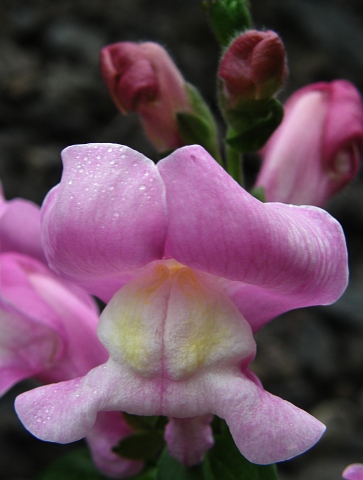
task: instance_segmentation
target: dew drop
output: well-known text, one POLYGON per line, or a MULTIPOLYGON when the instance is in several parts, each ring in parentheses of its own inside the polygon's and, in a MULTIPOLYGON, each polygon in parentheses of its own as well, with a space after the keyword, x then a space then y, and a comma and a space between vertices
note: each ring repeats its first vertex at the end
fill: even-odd
POLYGON ((114 219, 115 218, 119 217, 120 213, 117 211, 116 210, 113 214, 114 219))
POLYGON ((146 186, 142 184, 142 185, 139 186, 139 190, 141 190, 141 191, 146 189, 146 186))
POLYGON ((73 181, 71 178, 68 182, 69 186, 70 185, 74 182, 73 181))
POLYGON ((108 148, 107 152, 111 153, 113 150, 112 148, 108 148))

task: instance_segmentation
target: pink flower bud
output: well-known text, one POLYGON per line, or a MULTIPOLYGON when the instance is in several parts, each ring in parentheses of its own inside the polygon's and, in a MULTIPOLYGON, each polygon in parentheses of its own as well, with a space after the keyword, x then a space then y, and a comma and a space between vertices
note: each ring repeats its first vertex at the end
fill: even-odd
POLYGON ((363 147, 363 108, 360 94, 350 82, 343 80, 337 80, 330 83, 323 82, 310 85, 294 93, 285 104, 285 115, 281 124, 271 137, 262 151, 263 164, 255 186, 264 187, 266 200, 297 204, 323 205, 333 194, 343 188, 358 172, 360 161, 360 153, 363 147))
POLYGON ((270 30, 265 31, 249 30, 236 38, 231 44, 225 53, 221 61, 218 74, 223 81, 223 93, 227 100, 228 105, 233 108, 240 100, 253 99, 257 100, 266 99, 274 95, 282 86, 286 79, 288 72, 284 46, 279 36, 274 32, 270 30))
POLYGON ((105 47, 101 50, 100 63, 102 76, 115 103, 121 112, 134 111, 140 115, 144 130, 149 139, 160 152, 174 149, 184 144, 179 134, 176 119, 176 113, 180 111, 187 112, 191 111, 188 97, 185 87, 185 82, 179 71, 165 50, 158 44, 151 42, 137 44, 132 42, 119 42, 105 47))

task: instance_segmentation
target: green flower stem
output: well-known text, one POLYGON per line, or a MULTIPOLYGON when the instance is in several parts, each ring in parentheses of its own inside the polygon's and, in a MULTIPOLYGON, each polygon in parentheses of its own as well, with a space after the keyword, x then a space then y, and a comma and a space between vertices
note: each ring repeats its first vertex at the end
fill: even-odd
POLYGON ((243 157, 241 153, 230 146, 226 143, 226 168, 227 172, 231 175, 233 179, 239 183, 244 188, 244 178, 242 165, 243 163, 243 157))

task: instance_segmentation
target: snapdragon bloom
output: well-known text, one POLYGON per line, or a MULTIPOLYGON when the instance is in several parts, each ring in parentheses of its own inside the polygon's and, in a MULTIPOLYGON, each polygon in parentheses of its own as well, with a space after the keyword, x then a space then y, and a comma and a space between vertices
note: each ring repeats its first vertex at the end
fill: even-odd
POLYGON ((266 464, 288 459, 310 448, 322 435, 325 427, 312 416, 289 403, 268 393, 248 367, 256 354, 253 333, 275 316, 292 308, 331 303, 341 295, 347 284, 347 257, 344 237, 340 226, 329 214, 317 208, 261 203, 240 187, 201 146, 189 146, 176 151, 156 165, 141 154, 126 147, 113 144, 88 144, 69 147, 63 151, 64 172, 61 183, 49 193, 42 207, 43 243, 52 269, 82 286, 108 303, 100 318, 97 334, 111 356, 108 360, 77 379, 45 386, 20 395, 16 401, 16 410, 24 425, 40 439, 65 443, 75 441, 88 434, 99 411, 123 411, 138 415, 164 415, 170 417, 165 436, 170 453, 185 464, 197 463, 212 443, 210 423, 211 413, 225 419, 238 448, 252 462, 266 464), (37 421, 50 406, 53 412, 44 422, 37 421))
POLYGON ((363 108, 360 94, 350 82, 343 80, 338 80, 331 82, 323 82, 312 84, 295 92, 284 105, 285 114, 282 123, 272 135, 261 152, 263 161, 255 186, 264 187, 266 201, 275 201, 299 205, 306 204, 321 206, 335 193, 345 187, 358 173, 363 145, 363 108))
POLYGON ((363 480, 363 464, 352 464, 347 467, 346 468, 343 473, 343 478, 346 480, 363 480))
MULTIPOLYGON (((105 362, 108 356, 107 351, 97 338, 96 331, 99 315, 98 309, 93 299, 80 287, 58 277, 41 260, 45 260, 40 240, 40 208, 33 203, 22 199, 16 199, 6 202, 0 191, 0 396, 21 380, 32 377, 44 384, 72 379, 85 374, 91 369, 105 362)), ((142 468, 142 463, 123 459, 111 451, 120 439, 133 432, 117 412, 100 412, 92 429, 88 434, 86 439, 90 447, 95 463, 99 469, 108 475, 118 478, 135 474, 142 468)), ((51 406, 38 421, 45 421, 52 411, 51 406)))

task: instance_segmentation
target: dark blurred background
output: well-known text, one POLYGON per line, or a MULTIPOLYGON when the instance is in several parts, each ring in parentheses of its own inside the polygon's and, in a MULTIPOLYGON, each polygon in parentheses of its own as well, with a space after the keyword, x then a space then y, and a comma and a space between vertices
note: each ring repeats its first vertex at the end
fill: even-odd
MULTIPOLYGON (((95 142, 114 142, 128 145, 155 159, 156 154, 146 140, 134 115, 123 117, 117 112, 100 77, 98 66, 99 51, 102 46, 121 40, 155 40, 167 48, 187 80, 198 87, 216 114, 215 75, 219 57, 219 48, 210 31, 199 0, 78 0, 55 2, 47 0, 0 0, 0 177, 7 198, 23 197, 40 204, 48 190, 59 181, 61 173, 60 151, 69 144, 95 142)), ((346 233, 350 253, 351 283, 346 293, 336 305, 324 308, 313 308, 287 313, 268 325, 257 335, 258 353, 254 366, 266 389, 311 412, 329 427, 323 440, 307 454, 279 466, 281 480, 340 480, 343 468, 350 462, 363 462, 363 185, 361 176, 328 204, 327 209, 341 222, 346 233)), ((283 100, 296 89, 314 81, 347 78, 363 93, 363 4, 361 0, 252 0, 252 10, 256 27, 274 29, 282 36, 288 53, 290 78, 279 98, 283 100)), ((14 396, 31 384, 24 382, 6 395, 0 402, 0 480, 32 480, 52 460, 73 447, 43 443, 35 439, 22 428, 13 411, 14 396)), ((256 157, 247 160, 247 171, 251 181, 259 168, 256 157)))

